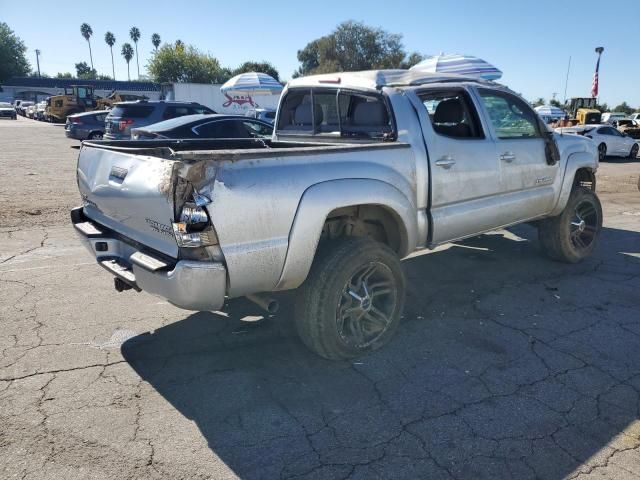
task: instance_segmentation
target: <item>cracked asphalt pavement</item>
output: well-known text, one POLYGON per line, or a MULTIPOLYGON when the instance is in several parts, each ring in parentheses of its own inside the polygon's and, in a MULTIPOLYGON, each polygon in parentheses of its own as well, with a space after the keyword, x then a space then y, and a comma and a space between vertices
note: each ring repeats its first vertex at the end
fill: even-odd
POLYGON ((283 295, 281 313, 269 317, 246 300, 232 300, 218 313, 183 312, 146 293, 115 292, 111 276, 98 267, 76 240, 68 219, 68 209, 79 203, 74 176, 76 153, 61 127, 24 120, 0 122, 0 458, 0 478, 41 479, 259 479, 387 479, 391 478, 466 479, 640 479, 640 194, 628 179, 640 172, 640 163, 623 160, 601 164, 610 186, 618 176, 626 177, 626 187, 602 195, 606 223, 595 257, 577 266, 556 263, 541 257, 534 227, 523 226, 482 236, 407 259, 408 297, 403 323, 389 347, 354 362, 326 362, 307 351, 295 337, 290 309, 292 294, 283 295))

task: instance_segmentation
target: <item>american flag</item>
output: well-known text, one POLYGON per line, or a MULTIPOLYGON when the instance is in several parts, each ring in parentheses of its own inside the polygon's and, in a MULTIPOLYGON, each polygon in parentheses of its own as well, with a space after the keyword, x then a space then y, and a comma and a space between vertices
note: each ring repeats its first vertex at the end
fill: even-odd
POLYGON ((594 98, 598 96, 599 70, 600 55, 598 58, 592 84, 591 93, 592 97, 594 98))

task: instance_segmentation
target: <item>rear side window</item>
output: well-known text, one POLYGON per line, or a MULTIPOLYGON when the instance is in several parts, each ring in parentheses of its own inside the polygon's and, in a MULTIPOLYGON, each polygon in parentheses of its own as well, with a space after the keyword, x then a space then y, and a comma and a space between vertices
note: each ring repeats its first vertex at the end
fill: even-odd
POLYGON ((195 133, 199 136, 205 138, 252 138, 243 121, 233 120, 220 120, 207 123, 194 128, 195 133))
POLYGON ((149 116, 153 111, 154 107, 150 105, 116 105, 111 111, 110 116, 114 117, 129 118, 145 118, 149 116))
POLYGON ((281 105, 278 124, 278 130, 284 134, 325 135, 332 135, 344 137, 379 139, 389 139, 394 130, 389 109, 381 95, 370 95, 334 89, 320 89, 316 90, 293 90, 289 92, 281 105))
POLYGON ((215 113, 215 112, 207 107, 203 106, 190 106, 189 109, 189 114, 211 114, 215 113))
POLYGON ((167 106, 163 114, 163 119, 170 119, 179 117, 191 114, 190 108, 186 106, 167 106))

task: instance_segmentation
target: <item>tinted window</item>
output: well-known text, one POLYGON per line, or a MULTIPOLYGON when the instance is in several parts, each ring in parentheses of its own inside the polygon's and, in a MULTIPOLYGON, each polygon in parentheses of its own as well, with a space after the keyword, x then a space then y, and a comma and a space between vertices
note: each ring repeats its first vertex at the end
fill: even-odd
POLYGON ((167 106, 163 114, 163 119, 170 119, 179 117, 187 115, 191 113, 190 107, 184 106, 167 106))
POLYGON ((212 114, 215 112, 214 111, 204 106, 190 106, 189 109, 189 114, 212 114))
POLYGON ((110 116, 114 117, 133 118, 145 118, 149 116, 153 111, 154 107, 150 105, 135 105, 116 105, 111 111, 110 116))
POLYGON ((205 138, 252 138, 249 132, 240 120, 221 120, 207 123, 194 128, 194 130, 198 136, 205 138))
POLYGON ((272 136, 273 128, 269 126, 264 125, 258 122, 244 121, 242 123, 244 127, 247 131, 251 137, 258 138, 268 138, 272 136))
POLYGON ((484 138, 475 109, 464 91, 457 91, 452 91, 427 92, 418 94, 426 109, 434 129, 438 134, 456 138, 484 138))
POLYGON ((483 101, 491 122, 496 132, 497 137, 501 139, 534 138, 540 136, 537 120, 537 116, 533 110, 522 100, 512 95, 502 92, 491 91, 482 89, 479 92, 483 101))
POLYGON ((311 133, 313 128, 311 98, 311 94, 310 90, 295 90, 288 93, 280 109, 279 129, 292 132, 311 133))
POLYGON ((393 132, 391 118, 386 105, 381 96, 365 95, 344 92, 340 92, 338 99, 338 106, 340 114, 341 128, 342 136, 373 138, 384 138, 393 132))

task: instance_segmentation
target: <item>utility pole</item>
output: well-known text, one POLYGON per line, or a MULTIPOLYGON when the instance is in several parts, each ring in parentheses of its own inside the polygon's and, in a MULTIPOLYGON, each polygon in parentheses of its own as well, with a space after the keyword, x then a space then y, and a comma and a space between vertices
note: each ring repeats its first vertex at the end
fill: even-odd
POLYGON ((38 78, 41 78, 40 68, 39 61, 39 57, 41 53, 42 52, 38 49, 35 50, 37 62, 38 78))
POLYGON ((566 76, 565 81, 564 95, 563 104, 566 105, 567 101, 567 92, 568 82, 571 64, 571 55, 569 58, 566 76))

